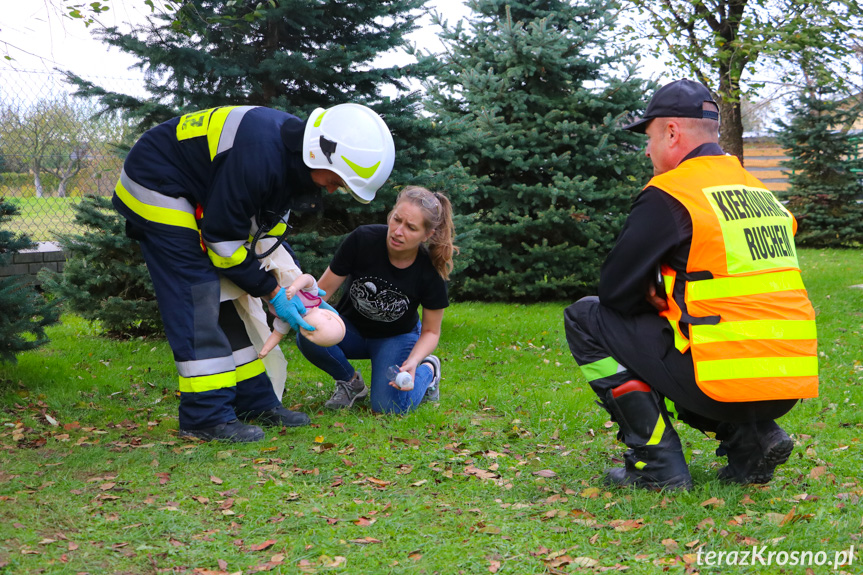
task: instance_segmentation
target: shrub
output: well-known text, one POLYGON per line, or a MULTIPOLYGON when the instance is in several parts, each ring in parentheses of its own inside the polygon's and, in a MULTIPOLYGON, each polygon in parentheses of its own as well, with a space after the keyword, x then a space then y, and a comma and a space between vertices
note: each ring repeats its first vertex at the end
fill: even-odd
MULTIPOLYGON (((16 362, 16 354, 23 351, 34 349, 48 342, 44 328, 58 321, 58 307, 52 302, 48 302, 37 290, 34 285, 22 276, 11 276, 0 279, 0 362, 16 362)), ((22 234, 17 235, 0 227, 0 266, 9 265, 14 254, 33 245, 27 236, 22 234)), ((0 197, 0 226, 17 213, 17 208, 0 197)))

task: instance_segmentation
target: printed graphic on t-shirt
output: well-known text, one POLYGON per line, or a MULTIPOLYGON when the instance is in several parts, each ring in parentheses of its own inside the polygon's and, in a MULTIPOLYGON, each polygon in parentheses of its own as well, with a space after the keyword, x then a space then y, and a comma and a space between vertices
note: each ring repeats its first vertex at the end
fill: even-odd
POLYGON ((394 322, 403 316, 409 308, 409 298, 404 294, 398 291, 383 279, 375 277, 362 277, 353 281, 350 290, 350 295, 354 308, 365 317, 373 321, 386 322, 394 322))

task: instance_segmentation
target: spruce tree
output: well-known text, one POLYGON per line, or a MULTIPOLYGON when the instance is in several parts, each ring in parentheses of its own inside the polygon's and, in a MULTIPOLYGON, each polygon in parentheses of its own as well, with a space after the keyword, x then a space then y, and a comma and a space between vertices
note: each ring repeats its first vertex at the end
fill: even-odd
POLYGON ((646 82, 634 79, 631 54, 613 43, 615 5, 599 0, 576 3, 560 0, 472 0, 467 3, 474 12, 467 27, 446 28, 442 38, 447 48, 430 88, 430 108, 441 122, 439 150, 461 163, 478 182, 475 193, 454 196, 456 211, 474 214, 478 245, 473 248, 473 264, 462 273, 463 289, 474 299, 571 300, 594 292, 600 266, 628 213, 631 200, 650 176, 641 138, 618 128, 628 113, 642 109, 646 82))
POLYGON ((861 104, 857 97, 837 99, 833 90, 827 86, 804 91, 789 107, 790 122, 778 122, 781 128, 777 140, 787 151, 789 159, 782 163, 792 170, 789 176, 790 189, 780 195, 798 220, 797 245, 816 247, 859 247, 863 242, 863 204, 858 202, 863 196, 863 158, 858 153, 858 143, 847 130, 861 113, 861 104))
POLYGON ((89 320, 99 320, 107 334, 119 337, 145 336, 161 332, 162 324, 150 278, 136 242, 126 237, 124 231, 125 221, 114 209, 108 197, 88 196, 74 206, 75 222, 87 230, 82 234, 60 234, 60 242, 67 255, 65 270, 59 273, 44 269, 39 276, 45 288, 60 298, 69 309, 89 320))
MULTIPOLYGON (((57 322, 59 314, 57 306, 52 302, 48 302, 30 281, 21 276, 0 277, 0 362, 16 363, 18 353, 36 348, 49 342, 44 328, 57 322)), ((0 266, 10 265, 15 254, 24 249, 32 248, 33 244, 27 236, 2 229, 2 225, 18 214, 18 209, 4 198, 0 198, 0 266)))

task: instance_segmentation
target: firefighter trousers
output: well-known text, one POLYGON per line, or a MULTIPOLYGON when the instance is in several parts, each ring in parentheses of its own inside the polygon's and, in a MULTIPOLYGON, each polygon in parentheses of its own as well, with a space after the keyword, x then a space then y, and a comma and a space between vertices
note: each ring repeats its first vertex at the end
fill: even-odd
POLYGON ((202 249, 199 236, 194 230, 178 227, 168 232, 161 226, 146 229, 127 220, 127 235, 138 241, 154 287, 166 335, 173 354, 179 377, 180 401, 178 426, 182 429, 208 428, 234 419, 238 416, 252 416, 281 404, 232 301, 220 302, 220 275, 202 249))

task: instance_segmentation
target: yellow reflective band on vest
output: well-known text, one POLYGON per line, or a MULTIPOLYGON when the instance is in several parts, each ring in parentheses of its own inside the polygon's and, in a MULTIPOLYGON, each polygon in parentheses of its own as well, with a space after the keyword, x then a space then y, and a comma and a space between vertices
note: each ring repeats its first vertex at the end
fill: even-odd
POLYGON ((287 229, 287 225, 284 223, 279 223, 268 231, 266 235, 272 236, 279 237, 284 234, 287 229))
POLYGON ((718 278, 691 282, 687 283, 687 301, 694 301, 745 296, 756 294, 805 289, 800 273, 795 270, 750 276, 718 278))
POLYGON ((233 267, 242 263, 246 258, 247 250, 244 246, 240 246, 232 255, 225 257, 218 255, 213 249, 208 249, 207 254, 215 267, 223 269, 233 267))
POLYGON ((142 202, 136 198, 125 188, 121 182, 118 182, 115 188, 115 192, 118 198, 131 210, 146 220, 163 224, 181 227, 185 227, 197 231, 198 227, 193 213, 189 213, 182 211, 163 207, 155 206, 142 202))
POLYGON ((263 363, 259 358, 249 363, 236 367, 236 378, 238 382, 246 381, 263 373, 266 371, 263 363))
POLYGON ((662 272, 671 296, 667 298, 669 309, 661 313, 674 328, 676 348, 682 353, 691 352, 698 387, 713 400, 725 402, 760 401, 816 397, 818 392, 818 361, 816 347, 815 315, 800 273, 793 236, 797 221, 760 181, 744 169, 737 158, 723 155, 695 157, 684 161, 676 168, 654 177, 650 183, 682 204, 692 219, 692 238, 685 268, 676 271, 664 263, 662 272), (701 272, 709 272, 713 279, 691 280, 701 272), (668 275, 675 281, 684 281, 684 286, 668 286, 668 275))
POLYGON ((240 122, 245 113, 254 108, 253 106, 227 106, 203 110, 184 115, 180 118, 176 130, 177 141, 181 141, 193 138, 206 136, 210 158, 214 159, 216 155, 231 148, 240 122))
POLYGON ((179 376, 179 389, 181 393, 198 393, 233 387, 236 387, 237 377, 236 372, 232 371, 218 374, 190 377, 179 376))
POLYGON ((772 340, 804 340, 817 338, 816 325, 814 320, 777 320, 771 319, 730 322, 722 322, 716 325, 695 325, 690 327, 692 344, 697 345, 721 342, 771 339, 772 340))
POLYGON ((702 381, 710 381, 736 379, 747 379, 818 376, 818 357, 804 357, 741 358, 701 361, 696 364, 698 379, 702 381))

